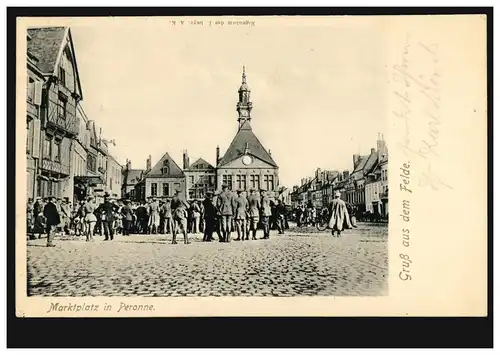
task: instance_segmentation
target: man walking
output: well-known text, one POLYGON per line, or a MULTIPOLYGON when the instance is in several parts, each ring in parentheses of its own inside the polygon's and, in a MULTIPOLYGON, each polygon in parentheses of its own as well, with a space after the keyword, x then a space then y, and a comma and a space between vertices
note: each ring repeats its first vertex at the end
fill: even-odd
MULTIPOLYGON (((235 219, 236 221, 237 241, 245 240, 246 230, 246 216, 248 204, 248 200, 241 195, 242 191, 241 189, 237 189, 237 197, 235 200, 235 219)), ((248 241, 248 234, 246 238, 248 241)))
POLYGON ((115 219, 115 214, 118 210, 118 206, 114 204, 110 198, 108 192, 105 195, 105 200, 102 206, 102 211, 104 215, 102 222, 102 228, 104 229, 105 241, 112 240, 114 239, 114 229, 113 227, 115 219))
POLYGON ((332 203, 331 208, 331 217, 329 222, 329 226, 332 230, 332 235, 335 236, 335 232, 337 232, 337 237, 340 237, 342 231, 346 228, 352 228, 349 216, 345 202, 340 198, 340 192, 335 192, 335 198, 332 203))
POLYGON ((284 203, 282 199, 278 200, 278 204, 276 207, 276 212, 277 224, 278 234, 284 234, 285 226, 285 217, 286 211, 284 203))
POLYGON ((247 238, 248 240, 250 229, 252 232, 252 240, 256 240, 256 236, 259 218, 259 213, 261 206, 260 198, 258 197, 254 188, 250 188, 250 194, 247 199, 248 199, 248 217, 247 226, 248 224, 247 233, 247 238))
POLYGON ((222 185, 223 191, 219 197, 217 203, 217 207, 221 215, 222 233, 223 241, 227 243, 231 241, 231 231, 232 221, 234 214, 235 207, 234 198, 232 194, 228 189, 228 185, 222 185))
POLYGON ((174 226, 173 229, 173 235, 172 244, 177 244, 176 237, 178 231, 181 230, 184 236, 184 244, 190 244, 188 237, 187 230, 187 219, 188 215, 187 210, 189 206, 186 200, 180 196, 180 190, 176 189, 174 197, 171 202, 171 208, 173 216, 173 222, 174 226))
POLYGON ((48 247, 52 247, 56 246, 52 242, 55 231, 57 227, 61 222, 60 216, 57 208, 55 203, 56 201, 55 197, 50 197, 49 202, 45 205, 44 209, 43 214, 46 220, 47 243, 46 246, 48 247))
POLYGON ((262 223, 263 227, 264 235, 262 239, 269 239, 270 229, 269 223, 270 221, 270 216, 272 215, 270 203, 270 200, 265 189, 261 189, 261 201, 262 219, 262 223))

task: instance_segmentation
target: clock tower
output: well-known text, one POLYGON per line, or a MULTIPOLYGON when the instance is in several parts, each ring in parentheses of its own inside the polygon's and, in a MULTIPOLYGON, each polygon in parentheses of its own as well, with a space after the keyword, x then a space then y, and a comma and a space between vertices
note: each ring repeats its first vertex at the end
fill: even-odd
POLYGON ((246 77, 245 68, 243 65, 242 83, 238 91, 239 95, 239 100, 237 104, 237 108, 236 109, 238 113, 238 118, 239 128, 241 128, 246 121, 251 122, 251 117, 252 103, 250 100, 250 90, 246 82, 246 77))

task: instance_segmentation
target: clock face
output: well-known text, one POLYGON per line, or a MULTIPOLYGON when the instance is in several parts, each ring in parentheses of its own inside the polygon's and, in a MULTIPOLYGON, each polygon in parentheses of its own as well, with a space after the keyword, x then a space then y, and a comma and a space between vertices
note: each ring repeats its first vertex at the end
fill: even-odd
POLYGON ((247 117, 248 115, 248 111, 244 110, 242 111, 241 112, 241 116, 243 117, 247 117))
POLYGON ((246 155, 244 157, 243 155, 242 161, 244 165, 249 165, 251 164, 253 160, 250 156, 246 155))

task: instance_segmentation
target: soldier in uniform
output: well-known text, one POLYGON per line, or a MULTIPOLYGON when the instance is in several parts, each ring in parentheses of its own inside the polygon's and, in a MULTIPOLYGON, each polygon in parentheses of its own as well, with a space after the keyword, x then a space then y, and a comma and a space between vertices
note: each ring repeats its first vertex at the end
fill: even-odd
POLYGON ((261 205, 260 199, 256 192, 255 188, 250 188, 250 194, 247 199, 248 201, 248 209, 247 232, 247 240, 249 236, 250 230, 252 231, 252 240, 256 240, 256 236, 258 223, 259 219, 259 213, 261 205))
POLYGON ((172 244, 177 244, 176 237, 178 231, 180 228, 184 236, 184 244, 190 244, 188 237, 187 228, 187 219, 188 215, 187 212, 189 205, 185 199, 180 196, 180 189, 176 189, 174 198, 171 201, 171 208, 173 216, 173 235, 172 244))
MULTIPOLYGON (((237 197, 235 200, 235 212, 236 230, 238 236, 236 240, 245 240, 246 230, 246 215, 248 206, 248 202, 247 198, 246 198, 241 195, 243 189, 237 189, 237 197)), ((246 238, 248 241, 248 234, 246 238)))
MULTIPOLYGON (((219 242, 224 242, 221 232, 221 215, 219 211, 216 207, 216 216, 214 229, 217 234, 219 242)), ((216 206, 217 206, 218 200, 220 193, 220 191, 214 191, 214 196, 212 200, 214 206, 216 206)))
POLYGON ((264 234, 264 235, 262 239, 269 239, 270 229, 269 223, 270 221, 270 216, 272 215, 270 201, 269 197, 267 196, 267 192, 265 189, 261 189, 261 200, 262 222, 264 234))
POLYGON ((102 224, 105 236, 105 241, 112 240, 114 239, 114 233, 113 226, 115 219, 115 214, 118 210, 118 206, 111 200, 107 192, 105 196, 105 201, 102 205, 101 210, 103 214, 102 224))
POLYGON ((166 234, 171 233, 172 229, 173 229, 172 224, 172 215, 171 204, 169 200, 167 199, 164 204, 160 207, 160 215, 163 220, 163 226, 162 224, 161 234, 166 234))
POLYGON ((223 241, 227 243, 231 241, 231 229, 232 221, 234 214, 235 207, 234 198, 232 194, 228 189, 228 185, 222 185, 223 191, 219 196, 217 203, 217 208, 221 215, 221 221, 222 233, 223 241))
POLYGON ((213 192, 207 192, 205 200, 203 201, 204 219, 204 234, 203 241, 209 242, 213 240, 212 234, 216 227, 217 215, 217 211, 215 206, 213 203, 213 192))

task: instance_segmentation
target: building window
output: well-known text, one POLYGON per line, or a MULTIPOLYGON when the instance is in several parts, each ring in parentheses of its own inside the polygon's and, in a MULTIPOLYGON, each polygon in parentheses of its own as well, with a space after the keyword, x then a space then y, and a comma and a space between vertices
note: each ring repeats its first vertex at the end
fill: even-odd
POLYGON ((223 175, 223 184, 228 186, 229 189, 232 190, 232 176, 230 175, 223 175))
POLYGON ((66 96, 60 93, 58 99, 58 116, 63 119, 66 119, 66 110, 67 100, 66 96))
POLYGON ((110 190, 114 189, 113 188, 113 180, 114 179, 110 178, 110 190))
POLYGON ((250 179, 251 187, 256 189, 260 189, 260 176, 258 175, 250 175, 250 179))
POLYGON ((236 178, 237 188, 241 189, 246 190, 246 175, 236 175, 236 178))
POLYGON ((59 68, 59 81, 64 87, 66 83, 65 71, 62 67, 61 65, 59 68))
POLYGON ((163 196, 168 196, 170 195, 169 190, 169 184, 167 183, 163 183, 163 196))
POLYGON ((32 131, 32 126, 33 126, 30 119, 28 117, 27 124, 27 132, 26 149, 27 153, 31 153, 32 149, 32 141, 33 139, 32 135, 33 135, 32 131))
POLYGON ((157 183, 152 183, 151 186, 151 196, 157 196, 157 183))
POLYGON ((274 190, 274 176, 272 175, 265 175, 264 178, 264 183, 266 187, 267 190, 270 191, 274 190))
POLYGON ((54 142, 54 160, 60 162, 61 158, 61 141, 56 139, 54 142))
POLYGON ((35 80, 34 82, 33 78, 29 77, 28 80, 27 94, 27 98, 28 102, 34 102, 35 92, 35 80))
POLYGON ((44 149, 43 154, 44 152, 44 158, 52 160, 52 137, 48 135, 45 136, 44 145, 44 149))
POLYGON ((161 171, 162 175, 168 175, 169 173, 169 168, 166 166, 165 166, 161 168, 161 171))
POLYGON ((194 176, 190 176, 190 184, 193 185, 194 185, 195 181, 194 180, 194 176))

